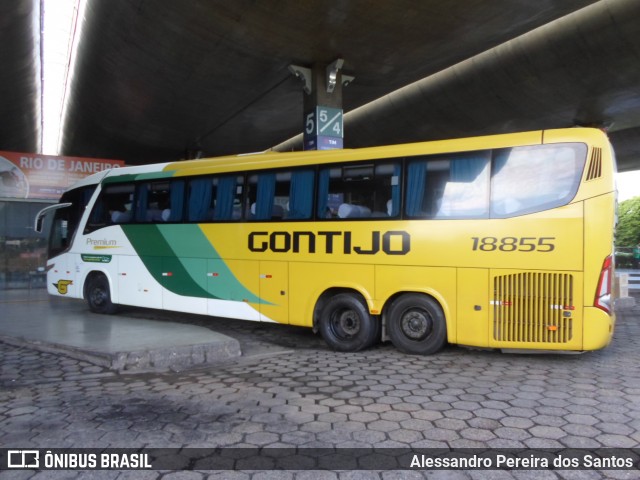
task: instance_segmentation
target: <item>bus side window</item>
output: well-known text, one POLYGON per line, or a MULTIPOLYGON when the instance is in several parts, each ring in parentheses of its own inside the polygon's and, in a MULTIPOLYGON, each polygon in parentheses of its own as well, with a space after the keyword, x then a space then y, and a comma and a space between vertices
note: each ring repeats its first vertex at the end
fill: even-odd
POLYGON ((248 199, 249 209, 247 217, 248 219, 265 221, 270 220, 280 220, 284 218, 286 209, 289 199, 289 187, 291 175, 290 172, 268 172, 249 176, 249 192, 248 199))
POLYGON ((397 217, 400 212, 401 163, 384 163, 375 166, 375 170, 372 211, 372 217, 397 217))
POLYGON ((186 186, 184 180, 174 180, 169 183, 169 191, 168 196, 163 197, 160 201, 159 206, 162 212, 161 216, 163 222, 181 222, 183 219, 183 215, 185 208, 185 194, 186 186))
POLYGON ((321 218, 351 219, 356 218, 377 218, 394 217, 400 214, 400 178, 401 168, 400 163, 364 164, 359 164, 342 167, 333 167, 322 169, 319 174, 318 187, 318 202, 317 215, 321 218))
POLYGON ((407 168, 405 203, 406 214, 410 217, 419 217, 425 215, 424 207, 427 176, 427 161, 423 159, 409 161, 407 168))
POLYGON ((294 220, 311 219, 313 211, 314 171, 310 169, 297 169, 292 171, 280 171, 257 174, 249 176, 249 189, 247 197, 247 219, 260 220, 284 220, 289 219, 294 220))
POLYGON ((162 182, 145 182, 137 185, 137 189, 135 215, 137 222, 150 222, 154 223, 163 221, 162 216, 163 210, 169 207, 169 182, 164 181, 162 182))
POLYGON ((286 208, 286 216, 290 219, 309 219, 312 217, 313 209, 314 178, 315 174, 313 170, 296 170, 291 173, 291 179, 289 189, 289 196, 286 208))
POLYGON ((408 162, 405 199, 405 209, 407 216, 417 218, 482 218, 488 215, 490 151, 478 151, 452 155, 416 158, 408 162))
POLYGON ((489 172, 491 152, 487 150, 460 154, 450 157, 448 161, 448 171, 444 171, 439 177, 441 182, 437 189, 438 194, 435 200, 436 204, 433 209, 437 218, 482 218, 488 216, 489 204, 489 172))
POLYGON ((205 221, 213 219, 214 211, 213 205, 216 194, 217 179, 213 179, 210 177, 199 177, 191 179, 189 183, 187 209, 188 207, 187 221, 205 221))
POLYGON ((238 220, 242 218, 242 211, 241 207, 244 190, 244 177, 236 175, 217 176, 213 180, 215 195, 211 194, 214 200, 213 209, 213 221, 223 221, 238 220))
POLYGON ((133 219, 132 214, 132 210, 134 194, 134 184, 118 184, 116 185, 107 185, 101 192, 91 212, 89 220, 85 229, 85 234, 109 225, 124 223, 130 223, 133 219))
POLYGON ((565 205, 573 199, 579 186, 586 158, 587 148, 585 144, 576 143, 574 144, 554 144, 531 147, 518 147, 499 150, 495 152, 491 182, 491 217, 502 218, 536 212, 565 205))

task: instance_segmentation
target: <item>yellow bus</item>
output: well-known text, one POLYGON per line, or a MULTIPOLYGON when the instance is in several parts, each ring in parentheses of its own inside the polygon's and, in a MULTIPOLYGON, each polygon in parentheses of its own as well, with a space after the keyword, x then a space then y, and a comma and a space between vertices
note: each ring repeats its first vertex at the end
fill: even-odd
POLYGON ((37 224, 48 210, 54 212, 49 246, 48 289, 52 295, 86 299, 92 312, 114 313, 119 304, 310 327, 319 332, 332 349, 355 352, 388 339, 399 349, 410 354, 432 354, 446 343, 510 350, 586 351, 602 348, 610 342, 615 322, 611 298, 613 231, 615 215, 614 156, 606 135, 597 129, 572 128, 348 150, 256 154, 114 169, 90 176, 64 193, 59 203, 40 213, 37 224))

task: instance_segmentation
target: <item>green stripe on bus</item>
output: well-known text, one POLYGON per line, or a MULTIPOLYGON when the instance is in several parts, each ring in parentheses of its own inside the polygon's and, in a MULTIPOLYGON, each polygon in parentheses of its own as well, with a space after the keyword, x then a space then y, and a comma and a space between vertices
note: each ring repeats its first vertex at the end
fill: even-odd
POLYGON ((125 174, 121 175, 113 175, 105 177, 102 181, 102 184, 126 183, 132 182, 136 179, 137 175, 135 174, 125 174))
POLYGON ((136 180, 140 181, 145 180, 168 179, 173 177, 175 173, 175 170, 168 170, 168 171, 141 173, 136 175, 136 180))
MULTIPOLYGON (((186 224, 182 225, 156 225, 177 258, 184 263, 194 259, 207 259, 209 270, 217 272, 226 279, 225 292, 233 291, 240 292, 242 297, 251 303, 270 304, 248 290, 236 277, 223 260, 197 224, 186 224)), ((219 292, 213 291, 205 287, 214 298, 230 299, 220 296, 219 292)))
POLYGON ((229 291, 241 292, 241 296, 251 303, 272 304, 263 300, 249 290, 240 282, 222 259, 203 233, 198 225, 122 225, 123 230, 147 269, 155 279, 166 289, 179 295, 226 300, 231 300, 228 295, 229 291), (223 292, 214 291, 208 287, 207 267, 224 275, 226 281, 223 292))
POLYGON ((203 298, 217 298, 210 294, 203 285, 193 279, 190 272, 182 263, 178 261, 173 250, 155 225, 129 225, 122 228, 124 232, 149 272, 163 287, 175 294, 203 298))
POLYGON ((169 171, 157 172, 151 172, 145 173, 131 174, 108 176, 102 181, 103 184, 126 183, 137 181, 151 180, 164 179, 169 179, 173 177, 175 173, 175 170, 167 170, 169 171))

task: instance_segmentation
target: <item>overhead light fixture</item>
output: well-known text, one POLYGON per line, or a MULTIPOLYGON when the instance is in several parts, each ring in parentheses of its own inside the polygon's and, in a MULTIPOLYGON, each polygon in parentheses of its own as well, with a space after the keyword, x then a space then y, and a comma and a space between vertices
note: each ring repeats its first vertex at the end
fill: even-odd
POLYGON ((77 21, 84 17, 85 0, 40 0, 41 18, 41 108, 41 128, 40 153, 54 155, 59 153, 60 134, 67 91, 73 71, 74 58, 82 22, 77 21))
POLYGON ((338 73, 344 64, 344 60, 342 58, 338 58, 326 68, 326 89, 327 93, 333 93, 337 82, 338 73))
POLYGON ((306 94, 311 94, 312 90, 312 73, 310 68, 308 68, 292 64, 288 67, 290 72, 303 82, 303 89, 306 94))

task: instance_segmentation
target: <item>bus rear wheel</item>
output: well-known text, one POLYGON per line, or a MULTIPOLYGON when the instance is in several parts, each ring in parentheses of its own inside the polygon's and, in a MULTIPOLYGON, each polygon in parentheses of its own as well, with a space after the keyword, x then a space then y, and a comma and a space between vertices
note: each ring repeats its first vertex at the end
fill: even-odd
POLYGON ((323 307, 320 314, 319 329, 326 343, 335 350, 346 352, 355 352, 366 348, 374 344, 380 335, 380 322, 371 316, 364 301, 359 295, 348 293, 341 293, 332 297, 323 307))
POLYGON ((390 307, 387 317, 387 331, 395 347, 404 352, 411 354, 428 355, 436 352, 444 346, 447 337, 445 316, 440 306, 433 298, 420 294, 406 294, 395 300, 390 307))
POLYGON ((108 279, 102 274, 94 274, 88 279, 85 294, 89 308, 92 312, 102 314, 111 314, 115 313, 118 306, 112 303, 110 293, 110 287, 108 279))

